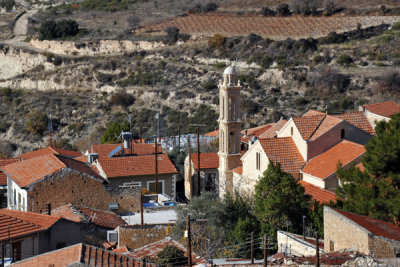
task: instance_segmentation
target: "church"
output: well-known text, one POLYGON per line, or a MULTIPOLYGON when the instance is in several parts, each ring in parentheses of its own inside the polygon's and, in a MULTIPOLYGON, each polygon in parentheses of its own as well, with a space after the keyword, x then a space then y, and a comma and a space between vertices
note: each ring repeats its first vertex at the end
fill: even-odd
MULTIPOLYGON (((296 116, 250 129, 242 130, 241 111, 241 85, 237 78, 236 71, 231 65, 224 70, 223 78, 219 83, 219 140, 219 153, 206 153, 200 158, 201 164, 205 163, 205 169, 201 168, 200 182, 197 178, 196 166, 193 160, 197 156, 192 155, 191 160, 187 157, 185 163, 185 194, 189 199, 190 193, 189 188, 198 194, 202 191, 210 191, 222 198, 228 193, 252 194, 259 179, 270 163, 279 163, 283 171, 293 176, 305 189, 305 193, 321 203, 336 202, 336 189, 340 182, 335 174, 339 161, 345 169, 353 164, 363 170, 361 159, 366 151, 364 145, 376 134, 365 111, 368 107, 363 110, 346 112, 338 114, 330 114, 314 110, 310 110, 301 116, 296 116), (208 179, 213 176, 213 180, 208 179)), ((394 114, 400 105, 382 103, 385 107, 395 105, 394 114)))

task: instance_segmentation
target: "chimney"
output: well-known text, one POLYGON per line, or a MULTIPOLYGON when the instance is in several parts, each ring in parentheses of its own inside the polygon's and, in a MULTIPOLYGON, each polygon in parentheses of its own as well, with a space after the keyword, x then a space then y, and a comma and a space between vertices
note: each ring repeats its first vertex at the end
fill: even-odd
POLYGON ((90 164, 94 162, 94 161, 98 159, 98 154, 96 153, 88 153, 88 163, 90 164))

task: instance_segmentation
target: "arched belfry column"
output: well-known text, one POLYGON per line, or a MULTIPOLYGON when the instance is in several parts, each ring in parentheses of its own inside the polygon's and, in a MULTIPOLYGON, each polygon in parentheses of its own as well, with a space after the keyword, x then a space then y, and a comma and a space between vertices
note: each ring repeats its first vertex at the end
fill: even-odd
POLYGON ((219 137, 220 143, 218 155, 219 155, 219 194, 220 198, 224 197, 226 193, 233 194, 234 190, 233 185, 233 175, 232 170, 240 165, 241 150, 240 152, 241 132, 241 126, 240 93, 242 88, 237 80, 237 75, 235 70, 231 65, 224 70, 222 82, 220 80, 219 87, 220 111, 218 122, 219 124, 219 137))

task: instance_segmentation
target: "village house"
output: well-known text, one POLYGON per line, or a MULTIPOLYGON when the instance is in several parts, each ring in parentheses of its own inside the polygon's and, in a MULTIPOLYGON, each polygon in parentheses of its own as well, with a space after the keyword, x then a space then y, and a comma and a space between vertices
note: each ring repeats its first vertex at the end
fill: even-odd
POLYGON ((400 112, 400 105, 394 102, 383 102, 381 103, 367 104, 359 107, 359 110, 363 112, 374 129, 375 127, 377 122, 384 120, 385 121, 389 121, 392 115, 393 115, 400 112))
POLYGON ((400 228, 397 226, 387 222, 349 212, 347 212, 325 206, 324 209, 324 234, 325 252, 337 251, 343 249, 352 249, 371 256, 375 258, 391 258, 400 256, 400 228))
MULTIPOLYGON (((283 253, 284 255, 305 256, 314 256, 316 253, 316 238, 308 237, 303 236, 284 231, 279 230, 277 233, 278 253, 283 253)), ((321 254, 324 252, 324 240, 319 240, 319 250, 321 254)))
POLYGON ((107 250, 81 243, 32 257, 12 264, 13 267, 35 267, 52 266, 56 267, 67 266, 91 266, 114 267, 118 266, 135 267, 139 266, 146 267, 156 267, 156 265, 152 263, 146 263, 141 260, 122 253, 107 250))
POLYGON ((71 158, 75 158, 83 155, 82 154, 82 153, 78 151, 72 151, 49 146, 44 148, 25 153, 20 154, 17 158, 20 158, 21 160, 25 160, 34 158, 40 156, 51 154, 61 155, 67 157, 71 158))
MULTIPOLYGON (((4 172, 0 170, 0 208, 6 208, 7 206, 7 177, 4 172)), ((20 159, 8 158, 3 158, 1 159, 0 160, 0 167, 13 163, 20 161, 20 159)))
POLYGON ((109 182, 84 163, 67 157, 55 154, 48 154, 7 165, 0 168, 7 175, 8 193, 8 208, 10 209, 37 212, 48 212, 50 208, 55 208, 70 203, 77 203, 101 209, 108 209, 109 194, 106 192, 103 184, 109 182))
POLYGON ((84 235, 80 225, 72 221, 53 216, 46 215, 35 213, 5 209, 0 209, 0 223, 3 227, 0 230, 0 242, 6 245, 6 258, 11 258, 15 261, 27 258, 53 250, 81 242, 83 241, 84 235))

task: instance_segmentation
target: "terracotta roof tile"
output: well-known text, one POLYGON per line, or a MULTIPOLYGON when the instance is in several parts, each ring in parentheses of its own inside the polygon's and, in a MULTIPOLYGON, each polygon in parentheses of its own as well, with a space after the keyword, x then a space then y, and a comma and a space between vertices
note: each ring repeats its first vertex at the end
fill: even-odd
POLYGON ((336 194, 327 190, 321 188, 314 185, 303 180, 300 180, 299 183, 303 186, 305 190, 305 194, 306 194, 312 197, 312 199, 313 199, 322 204, 326 203, 329 204, 331 200, 332 202, 336 203, 336 194))
POLYGON ((359 111, 354 111, 352 112, 347 112, 337 115, 333 115, 335 116, 346 121, 360 129, 367 133, 372 134, 370 135, 375 135, 375 132, 368 120, 363 112, 359 111))
MULTIPOLYGON (((13 163, 21 161, 19 160, 21 159, 9 158, 0 158, 0 167, 3 166, 13 163)), ((4 172, 0 170, 0 186, 8 185, 7 184, 7 177, 4 172)))
POLYGON ((327 115, 325 114, 321 115, 320 115, 301 117, 293 117, 293 120, 300 133, 304 140, 309 140, 313 134, 317 129, 325 117, 327 115))
POLYGON ((15 238, 26 235, 32 234, 37 232, 46 230, 49 228, 61 218, 52 216, 35 213, 5 209, 0 209, 0 242, 9 238, 15 238))
POLYGON ((1 167, 0 168, 3 172, 15 182, 22 188, 27 186, 37 181, 62 169, 67 167, 92 176, 103 181, 107 181, 98 174, 91 168, 84 163, 75 160, 70 158, 59 155, 51 154, 45 155, 18 162, 1 167))
POLYGON ((69 157, 77 157, 82 155, 82 153, 77 151, 73 151, 56 148, 48 147, 41 149, 30 152, 24 153, 18 156, 24 160, 25 160, 40 156, 51 154, 58 154, 69 157))
POLYGON ((311 116, 322 115, 326 115, 324 114, 326 113, 322 112, 316 110, 310 109, 310 110, 306 112, 306 113, 301 116, 304 117, 311 116))
POLYGON ((119 226, 126 225, 126 223, 121 217, 116 214, 112 212, 100 210, 83 206, 79 205, 73 205, 75 209, 79 211, 82 214, 90 219, 90 222, 96 225, 108 228, 114 229, 118 227, 119 226))
POLYGON ((84 155, 74 158, 75 160, 86 163, 88 162, 88 156, 87 155, 84 155))
MULTIPOLYGON (((268 124, 259 126, 252 128, 247 129, 247 136, 255 136, 257 137, 269 129, 274 126, 275 123, 270 123, 268 124)), ((242 131, 242 134, 245 134, 246 131, 242 131)))
POLYGON ((243 172, 243 166, 239 166, 237 167, 233 169, 232 168, 232 172, 234 172, 238 174, 242 174, 243 172))
POLYGON ((214 130, 214 131, 204 134, 204 136, 214 137, 218 137, 219 135, 219 130, 214 130))
POLYGON ((375 219, 365 216, 360 215, 353 213, 340 210, 336 209, 332 209, 344 216, 361 226, 375 235, 395 240, 400 241, 400 227, 390 223, 380 220, 375 219))
MULTIPOLYGON (((151 258, 152 259, 157 259, 157 254, 165 247, 169 245, 175 246, 179 249, 183 251, 185 254, 185 256, 187 256, 186 249, 181 245, 177 242, 169 237, 167 237, 167 238, 134 250, 133 252, 129 253, 129 255, 135 258, 141 258, 145 256, 147 256, 151 258)), ((193 254, 192 259, 192 263, 197 265, 198 264, 207 262, 205 259, 198 256, 194 253, 191 254, 193 254)))
MULTIPOLYGON (((100 159, 98 160, 102 170, 104 171, 108 178, 119 177, 137 176, 144 175, 155 175, 155 155, 149 155, 147 156, 118 157, 107 159, 100 159)), ((158 174, 174 174, 178 172, 175 167, 167 155, 163 154, 158 154, 158 174)))
MULTIPOLYGON (((113 151, 116 148, 122 145, 119 143, 117 144, 104 144, 92 145, 92 149, 93 153, 97 153, 99 157, 99 159, 108 159, 109 157, 109 153, 113 151)), ((150 155, 155 154, 155 149, 154 144, 140 143, 133 143, 133 155, 141 156, 144 155, 150 155)), ((131 153, 131 149, 125 149, 125 155, 130 155, 131 153)), ((162 149, 160 145, 158 148, 158 153, 162 154, 162 149)), ((116 154, 120 156, 120 153, 116 154)))
POLYGON ((279 131, 287 122, 286 120, 282 119, 280 119, 277 123, 273 123, 275 124, 270 128, 259 135, 258 137, 263 139, 266 138, 273 138, 277 136, 277 131, 279 131))
POLYGON ((400 105, 394 102, 384 102, 380 103, 370 104, 363 105, 363 108, 371 112, 388 118, 395 114, 400 112, 400 105))
POLYGON ((356 167, 362 172, 366 171, 365 170, 365 168, 362 162, 361 162, 357 164, 356 163, 356 167))
POLYGON ((342 121, 341 119, 335 117, 330 115, 326 115, 324 119, 321 122, 319 126, 312 135, 310 139, 310 140, 314 140, 323 135, 342 121))
POLYGON ((85 218, 86 219, 84 215, 78 212, 74 209, 72 204, 68 204, 51 210, 51 215, 61 217, 68 220, 76 222, 85 222, 85 218))
POLYGON ((275 138, 259 139, 260 142, 269 159, 270 160, 275 163, 279 162, 283 171, 290 174, 298 174, 305 163, 301 155, 291 137, 286 137, 282 138, 275 138))
MULTIPOLYGON (((200 168, 203 169, 215 169, 219 168, 219 158, 217 153, 200 153, 200 168)), ((197 153, 192 153, 191 155, 191 159, 195 169, 196 171, 198 168, 198 158, 197 153)))
POLYGON ((365 153, 366 149, 362 145, 346 140, 342 140, 341 142, 307 162, 302 171, 304 173, 312 175, 321 179, 324 179, 336 172, 338 162, 340 161, 343 167, 361 157, 365 153))
POLYGON ((75 264, 83 264, 86 266, 95 266, 112 267, 119 266, 134 267, 139 266, 152 267, 156 267, 156 265, 151 263, 142 264, 142 262, 128 255, 123 254, 80 243, 75 245, 53 251, 20 261, 12 264, 12 266, 19 267, 36 267, 51 266, 58 267, 71 266, 75 264))
POLYGON ((112 250, 113 252, 118 253, 124 253, 128 252, 128 250, 126 246, 123 246, 112 250))

